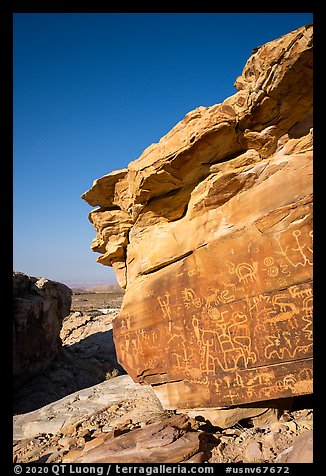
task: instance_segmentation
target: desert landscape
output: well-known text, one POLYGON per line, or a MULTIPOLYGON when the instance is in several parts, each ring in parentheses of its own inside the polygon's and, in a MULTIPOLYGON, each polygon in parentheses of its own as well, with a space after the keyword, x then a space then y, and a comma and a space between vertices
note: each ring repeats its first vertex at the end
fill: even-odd
POLYGON ((253 50, 235 84, 238 92, 221 103, 192 110, 157 143, 151 145, 125 169, 113 171, 95 180, 82 197, 92 208, 88 216, 96 232, 91 247, 101 265, 113 267, 119 286, 91 289, 71 289, 62 283, 14 272, 14 461, 42 463, 313 463, 313 457, 313 352, 313 288, 312 169, 313 147, 312 102, 312 62, 313 26, 306 25, 253 50))

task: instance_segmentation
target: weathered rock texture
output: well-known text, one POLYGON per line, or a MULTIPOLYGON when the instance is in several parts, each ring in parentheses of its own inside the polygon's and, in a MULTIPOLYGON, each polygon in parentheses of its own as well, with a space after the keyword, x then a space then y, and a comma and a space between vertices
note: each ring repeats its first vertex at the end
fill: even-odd
POLYGON ((63 318, 69 314, 71 305, 71 290, 66 285, 43 278, 30 277, 22 273, 14 272, 13 277, 13 362, 14 382, 16 387, 50 363, 58 353, 61 347, 60 332, 63 318))
POLYGON ((200 107, 190 113, 156 144, 152 144, 126 169, 113 172, 95 181, 91 189, 82 196, 91 206, 98 206, 88 216, 98 233, 91 248, 101 254, 97 262, 114 267, 120 285, 126 289, 122 310, 113 327, 119 361, 135 381, 154 384, 158 396, 167 408, 193 408, 227 406, 310 393, 312 380, 312 41, 313 29, 310 24, 255 49, 235 83, 238 92, 221 103, 210 107, 200 107))

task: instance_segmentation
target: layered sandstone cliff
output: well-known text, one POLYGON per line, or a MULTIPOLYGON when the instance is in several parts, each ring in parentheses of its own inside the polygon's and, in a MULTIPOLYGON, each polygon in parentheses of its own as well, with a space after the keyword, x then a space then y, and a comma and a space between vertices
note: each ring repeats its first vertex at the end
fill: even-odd
POLYGON ((309 24, 254 50, 235 84, 238 92, 221 103, 210 107, 200 107, 191 112, 157 143, 147 148, 140 157, 125 169, 113 172, 95 181, 82 198, 95 208, 88 216, 97 232, 91 248, 101 254, 97 262, 113 267, 120 284, 126 291, 121 313, 114 323, 114 335, 119 361, 135 381, 151 383, 167 408, 187 408, 226 406, 310 393, 312 378, 312 46, 313 28, 309 24))

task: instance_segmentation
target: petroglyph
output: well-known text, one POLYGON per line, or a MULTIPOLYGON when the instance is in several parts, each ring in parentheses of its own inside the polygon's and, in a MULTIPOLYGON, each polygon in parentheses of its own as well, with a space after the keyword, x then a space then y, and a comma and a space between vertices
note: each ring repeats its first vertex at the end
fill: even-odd
POLYGON ((268 276, 272 278, 276 277, 279 273, 279 269, 277 265, 276 267, 274 264, 274 258, 272 257, 267 257, 264 259, 264 263, 266 267, 266 268, 261 269, 264 271, 267 271, 268 276))
POLYGON ((194 290, 190 288, 186 288, 181 292, 182 296, 182 299, 186 308, 189 309, 191 305, 199 309, 202 305, 201 299, 197 297, 197 296, 194 290))
MULTIPOLYGON (((222 248, 214 248, 215 268, 211 262, 211 254, 206 255, 205 247, 197 250, 196 263, 203 270, 209 261, 210 273, 197 273, 193 265, 193 256, 187 268, 187 259, 174 269, 172 276, 162 277, 152 289, 147 287, 140 311, 135 311, 134 302, 128 302, 119 318, 120 326, 119 335, 116 339, 117 350, 126 369, 140 381, 149 381, 157 374, 168 375, 168 379, 188 381, 187 385, 205 387, 219 399, 218 403, 235 404, 240 401, 250 401, 253 395, 259 400, 290 394, 297 383, 290 377, 284 378, 294 372, 286 372, 282 366, 282 376, 276 372, 276 365, 310 359, 312 354, 312 287, 310 282, 299 284, 290 281, 294 272, 305 279, 310 275, 310 252, 307 239, 309 233, 302 228, 286 230, 270 239, 260 237, 259 241, 250 240, 251 246, 244 246, 236 253, 230 254, 227 239, 222 248), (149 327, 145 327, 146 322, 152 323, 149 327)), ((232 249, 236 249, 234 238, 231 242, 232 249)))
POLYGON ((230 260, 226 260, 225 263, 227 267, 230 274, 236 274, 237 277, 239 281, 239 283, 247 283, 251 282, 251 283, 257 280, 257 272, 258 264, 259 263, 255 262, 252 264, 245 262, 240 262, 242 263, 236 265, 232 262, 230 260))
POLYGON ((313 338, 312 322, 313 316, 313 296, 309 296, 304 299, 303 304, 303 309, 305 314, 302 320, 308 323, 302 329, 305 334, 306 339, 312 342, 313 338))
POLYGON ((290 294, 292 298, 301 297, 299 298, 304 299, 307 297, 312 297, 312 288, 308 287, 296 286, 290 286, 289 289, 290 294))
POLYGON ((157 302, 158 300, 164 319, 168 321, 169 332, 171 332, 172 328, 172 321, 170 305, 170 293, 166 292, 163 297, 157 297, 157 302))
MULTIPOLYGON (((297 229, 292 231, 292 236, 291 245, 286 244, 282 244, 282 236, 276 238, 280 251, 275 252, 283 256, 290 265, 295 268, 308 265, 312 266, 313 262, 312 257, 312 244, 310 246, 303 235, 303 230, 297 229)), ((311 230, 307 233, 312 243, 312 231, 311 230)))
MULTIPOLYGON (((169 374, 177 379, 182 375, 186 375, 189 381, 202 385, 211 385, 218 375, 226 374, 224 384, 237 388, 247 384, 251 387, 257 385, 262 387, 272 378, 270 371, 262 374, 257 373, 255 379, 246 383, 245 372, 269 363, 281 362, 289 359, 304 358, 310 355, 312 344, 312 294, 311 285, 294 285, 288 290, 272 293, 261 294, 235 302, 221 303, 218 297, 219 288, 213 286, 208 288, 207 293, 202 296, 192 288, 186 287, 178 293, 164 293, 156 298, 166 326, 162 326, 130 332, 130 313, 122 314, 120 323, 121 327, 126 333, 118 348, 123 358, 140 376, 144 365, 148 368, 157 368, 162 364, 160 355, 157 351, 157 342, 165 342, 164 352, 170 356, 169 374), (192 309, 192 318, 174 318, 172 327, 172 316, 177 316, 177 310, 182 302, 186 312, 192 309), (236 371, 235 377, 230 380, 228 375, 236 371)), ((227 397, 233 402, 235 397, 231 391, 227 397)))
POLYGON ((258 263, 254 262, 253 265, 252 265, 248 263, 240 263, 240 264, 236 266, 236 274, 238 278, 240 283, 242 282, 246 283, 250 282, 254 282, 257 278, 257 271, 258 263))

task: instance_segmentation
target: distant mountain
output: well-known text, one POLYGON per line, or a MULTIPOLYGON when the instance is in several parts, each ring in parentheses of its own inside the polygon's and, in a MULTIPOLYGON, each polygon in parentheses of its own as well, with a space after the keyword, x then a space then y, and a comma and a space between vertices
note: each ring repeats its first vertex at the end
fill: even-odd
POLYGON ((94 281, 90 280, 90 281, 83 280, 77 281, 79 280, 73 281, 75 280, 64 280, 60 281, 62 282, 71 288, 76 288, 88 290, 93 290, 98 288, 102 289, 116 287, 120 289, 120 288, 117 283, 117 282, 98 281, 94 281))

